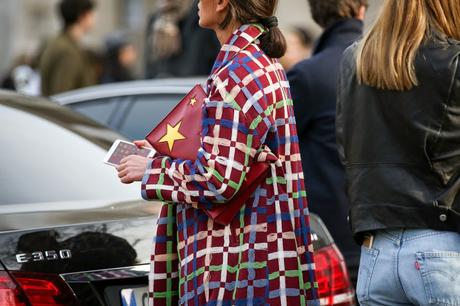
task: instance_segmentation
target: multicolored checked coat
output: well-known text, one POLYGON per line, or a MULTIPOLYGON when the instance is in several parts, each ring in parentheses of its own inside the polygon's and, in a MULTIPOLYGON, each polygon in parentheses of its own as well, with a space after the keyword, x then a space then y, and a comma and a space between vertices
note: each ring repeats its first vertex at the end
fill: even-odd
POLYGON ((173 160, 168 157, 156 157, 151 163, 143 180, 142 191, 144 199, 158 199, 167 203, 162 207, 154 237, 150 281, 151 305, 296 305, 318 305, 308 211, 296 129, 288 82, 280 64, 268 58, 260 48, 257 38, 266 30, 258 25, 244 25, 234 33, 229 42, 222 47, 209 80, 207 89, 208 97, 203 106, 202 128, 202 145, 196 161, 173 160), (229 226, 222 226, 214 223, 201 210, 194 208, 198 202, 210 205, 222 205, 236 193, 255 159, 271 161, 270 173, 229 226))

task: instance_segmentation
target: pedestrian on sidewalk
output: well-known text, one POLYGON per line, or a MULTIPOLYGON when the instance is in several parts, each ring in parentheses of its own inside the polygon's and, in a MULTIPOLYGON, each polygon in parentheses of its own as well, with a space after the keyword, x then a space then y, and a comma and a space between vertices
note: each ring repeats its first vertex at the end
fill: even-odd
POLYGON ((385 2, 381 15, 364 39, 346 50, 340 74, 338 95, 337 130, 339 149, 346 168, 348 192, 352 206, 351 223, 355 237, 362 245, 357 291, 360 305, 460 305, 460 49, 460 2, 456 0, 390 0, 385 2))
POLYGON ((42 95, 47 96, 96 84, 97 82, 94 69, 91 64, 88 54, 80 45, 82 39, 93 27, 95 22, 94 11, 94 3, 90 0, 61 0, 58 5, 58 11, 63 23, 63 28, 61 33, 54 39, 48 43, 40 60, 39 69, 41 76, 42 95))
POLYGON ((347 221, 350 208, 350 204, 346 194, 345 179, 345 170, 339 158, 336 142, 335 122, 337 95, 337 82, 343 51, 363 35, 363 24, 368 0, 309 0, 313 20, 325 30, 316 43, 312 58, 303 61, 288 72, 288 78, 290 83, 300 143, 303 167, 308 194, 310 211, 319 215, 326 225, 343 255, 348 268, 352 282, 356 286, 360 254, 360 248, 354 241, 350 227, 347 221))
POLYGON ((148 22, 146 46, 146 78, 153 78, 184 77, 203 76, 207 76, 210 72, 215 59, 220 49, 220 45, 213 31, 209 29, 204 29, 199 26, 198 6, 198 0, 157 0, 156 5, 157 9, 148 22))
POLYGON ((124 160, 118 169, 121 180, 126 183, 143 179, 143 198, 164 201, 155 232, 150 280, 151 305, 308 305, 319 306, 308 209, 289 86, 284 70, 277 59, 285 54, 286 44, 274 13, 278 0, 200 0, 199 5, 199 26, 214 30, 222 46, 207 84, 203 110, 201 144, 196 160, 176 160, 167 156, 159 156, 151 160, 137 156, 131 156, 124 160), (269 166, 268 174, 228 226, 216 223, 197 207, 198 203, 205 205, 226 205, 239 191, 246 175, 255 162, 267 162, 269 166))

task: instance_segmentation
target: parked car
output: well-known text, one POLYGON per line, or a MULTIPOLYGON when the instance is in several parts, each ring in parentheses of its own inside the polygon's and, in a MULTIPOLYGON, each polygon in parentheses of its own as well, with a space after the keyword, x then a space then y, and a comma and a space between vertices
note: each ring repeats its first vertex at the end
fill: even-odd
POLYGON ((131 139, 143 139, 161 119, 165 117, 170 111, 193 86, 197 84, 204 84, 204 79, 189 78, 191 79, 169 79, 146 81, 125 82, 112 84, 101 85, 63 93, 52 97, 52 99, 62 105, 67 106, 83 114, 131 139))
MULTIPOLYGON (((0 262, 6 269, 0 276, 0 287, 10 288, 7 294, 18 300, 28 294, 35 300, 42 298, 40 294, 54 303, 48 305, 67 305, 61 300, 72 297, 82 305, 121 305, 121 296, 130 301, 132 296, 138 305, 145 305, 150 245, 153 222, 159 203, 144 203, 135 196, 133 200, 124 202, 109 202, 94 207, 88 199, 79 199, 71 205, 56 203, 54 198, 49 201, 44 197, 39 201, 25 200, 28 206, 24 206, 20 197, 16 200, 14 194, 5 200, 0 192, 0 245, 5 246, 0 252, 0 262), (48 290, 49 286, 62 289, 56 291, 48 290), (8 201, 15 201, 18 205, 9 205, 8 201), (29 286, 32 281, 35 287, 29 286)), ((93 177, 92 184, 87 184, 84 175, 69 183, 72 188, 66 195, 78 194, 80 187, 100 188, 113 183, 119 193, 126 189, 112 182, 114 175, 92 173, 86 165, 91 162, 91 167, 97 167, 90 160, 100 160, 114 139, 120 137, 92 121, 48 101, 9 94, 0 94, 0 122, 5 122, 5 116, 10 118, 11 130, 20 130, 25 121, 20 117, 28 117, 30 121, 44 122, 58 130, 63 130, 72 141, 56 139, 51 131, 44 131, 37 127, 25 131, 31 139, 40 139, 42 153, 49 149, 58 150, 60 141, 66 143, 66 149, 94 152, 68 158, 66 162, 76 162, 82 169, 77 170, 93 177)), ((320 295, 322 305, 354 305, 354 292, 351 286, 343 258, 327 229, 318 216, 311 214, 311 226, 320 295)), ((37 182, 49 182, 47 188, 53 189, 53 182, 62 179, 57 174, 47 179, 47 164, 56 164, 51 160, 39 160, 43 168, 27 172, 29 176, 37 176, 37 182)), ((160 95, 177 95, 172 106, 196 83, 185 86, 165 85, 160 95)), ((130 97, 119 91, 120 97, 154 106, 161 103, 161 98, 151 99, 154 93, 130 97)), ((110 107, 110 98, 118 101, 113 110, 125 108, 115 95, 105 97, 96 91, 93 95, 100 110, 105 108, 105 101, 110 107)), ((33 143, 22 142, 22 137, 7 137, 3 128, 0 134, 0 144, 12 147, 18 145, 13 141, 33 147, 33 143)), ((6 161, 10 167, 22 163, 22 155, 11 153, 11 158, 0 161, 2 170, 6 161)), ((92 100, 79 102, 75 101, 68 105, 83 103, 76 110, 86 109, 85 103, 91 106, 92 100)), ((99 88, 85 89, 85 96, 89 97, 99 88)), ((0 171, 0 183, 11 179, 0 171)), ((9 181, 11 186, 21 186, 23 180, 9 181)), ((100 86, 105 90, 114 93, 116 89, 109 86, 100 86)), ((124 88, 134 88, 136 84, 124 84, 124 88)), ((57 167, 65 168, 67 163, 63 163, 57 167)), ((66 177, 70 174, 65 171, 62 176, 66 177)), ((134 134, 129 138, 139 138, 134 134)), ((157 113, 154 107, 150 112, 157 113)), ((123 305, 133 305, 127 302, 123 305)))
POLYGON ((56 305, 121 305, 121 294, 129 295, 132 290, 140 287, 145 291, 149 266, 149 257, 153 227, 160 203, 148 204, 140 199, 139 184, 130 186, 122 185, 117 178, 115 170, 102 163, 105 153, 113 141, 121 136, 83 116, 49 101, 0 91, 0 145, 2 149, 0 167, 0 306, 25 305, 35 306, 56 305))

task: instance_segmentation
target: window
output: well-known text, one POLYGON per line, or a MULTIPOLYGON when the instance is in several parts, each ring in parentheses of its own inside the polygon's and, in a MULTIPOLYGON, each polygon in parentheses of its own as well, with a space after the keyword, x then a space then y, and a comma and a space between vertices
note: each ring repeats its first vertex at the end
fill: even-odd
POLYGON ((92 101, 87 101, 71 104, 69 105, 71 108, 104 125, 109 126, 111 119, 114 115, 116 111, 117 107, 117 99, 100 99, 92 101))
POLYGON ((166 116, 183 97, 185 94, 176 94, 148 95, 138 96, 132 99, 133 103, 122 121, 119 132, 130 139, 144 139, 147 134, 166 116))

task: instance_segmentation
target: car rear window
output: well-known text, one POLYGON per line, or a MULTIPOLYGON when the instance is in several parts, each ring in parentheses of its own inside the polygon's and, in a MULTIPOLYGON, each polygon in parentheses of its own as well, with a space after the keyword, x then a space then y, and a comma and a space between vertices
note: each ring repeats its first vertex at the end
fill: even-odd
POLYGON ((147 95, 137 96, 131 100, 132 105, 127 110, 117 130, 125 136, 131 139, 144 139, 147 134, 162 120, 183 97, 185 95, 179 94, 163 94, 161 95, 147 95))
POLYGON ((100 123, 108 126, 116 110, 117 106, 117 99, 103 99, 99 100, 72 104, 71 107, 75 110, 91 118, 100 123))

